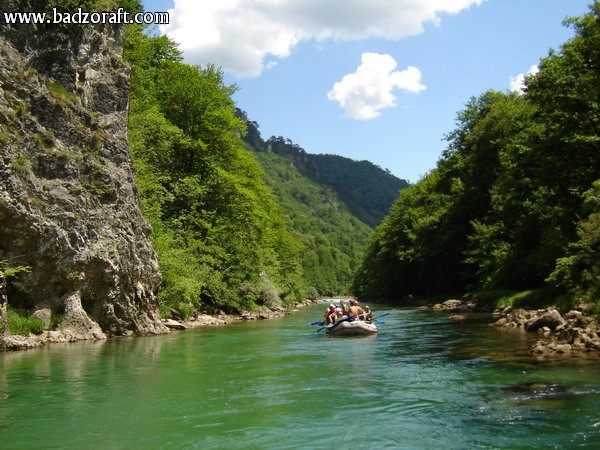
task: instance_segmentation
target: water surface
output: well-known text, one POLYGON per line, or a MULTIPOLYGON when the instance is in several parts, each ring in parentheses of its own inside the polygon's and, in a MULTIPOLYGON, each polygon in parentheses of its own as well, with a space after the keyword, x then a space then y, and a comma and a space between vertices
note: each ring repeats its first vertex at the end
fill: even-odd
POLYGON ((322 316, 322 308, 308 308, 281 319, 186 331, 164 336, 122 339, 51 346, 33 351, 0 354, 0 447, 4 449, 48 448, 325 448, 399 448, 420 449, 443 448, 600 448, 600 360, 537 361, 527 354, 532 337, 520 332, 497 330, 483 318, 471 315, 465 323, 418 310, 390 309, 378 335, 362 337, 328 337, 308 325, 322 316))

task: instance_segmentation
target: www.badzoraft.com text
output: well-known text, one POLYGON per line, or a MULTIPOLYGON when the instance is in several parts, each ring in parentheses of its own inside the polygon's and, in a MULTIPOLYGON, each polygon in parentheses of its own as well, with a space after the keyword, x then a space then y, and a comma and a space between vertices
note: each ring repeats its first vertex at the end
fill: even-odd
POLYGON ((169 23, 169 12, 143 12, 132 14, 122 8, 115 11, 95 12, 88 12, 84 11, 79 7, 76 12, 62 12, 53 7, 52 12, 3 12, 4 23, 9 24, 153 24, 160 25, 169 23))

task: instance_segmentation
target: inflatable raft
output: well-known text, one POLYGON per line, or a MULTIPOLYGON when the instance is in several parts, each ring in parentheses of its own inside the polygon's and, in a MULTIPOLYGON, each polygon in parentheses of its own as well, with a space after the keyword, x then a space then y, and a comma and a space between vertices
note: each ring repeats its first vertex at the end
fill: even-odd
POLYGON ((360 320, 351 321, 343 319, 325 328, 326 333, 332 335, 363 335, 374 334, 378 332, 377 326, 373 323, 360 320))

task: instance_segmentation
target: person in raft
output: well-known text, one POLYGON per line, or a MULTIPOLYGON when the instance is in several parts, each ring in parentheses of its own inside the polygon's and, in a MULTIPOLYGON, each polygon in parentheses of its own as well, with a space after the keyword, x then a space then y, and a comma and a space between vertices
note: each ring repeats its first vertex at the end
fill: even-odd
POLYGON ((365 305, 362 312, 359 316, 359 320, 367 321, 371 322, 373 318, 372 316, 372 312, 369 306, 367 305, 365 305))
POLYGON ((332 317, 332 323, 336 323, 335 322, 340 320, 343 318, 347 317, 345 312, 345 308, 344 308, 341 306, 337 306, 335 309, 334 315, 332 317))
POLYGON ((359 320, 362 313, 363 313, 363 309, 358 305, 358 301, 356 299, 352 298, 350 300, 350 306, 348 311, 348 315, 351 321, 352 320, 359 320))
POLYGON ((342 319, 348 319, 348 307, 342 302, 338 304, 331 303, 328 307, 325 312, 325 319, 323 324, 332 324, 342 319))
POLYGON ((339 302, 341 310, 342 316, 344 315, 348 315, 349 308, 348 307, 343 301, 344 300, 340 300, 340 302, 339 302))
POLYGON ((335 320, 336 313, 336 309, 335 304, 331 303, 326 310, 324 323, 327 324, 333 323, 335 320))

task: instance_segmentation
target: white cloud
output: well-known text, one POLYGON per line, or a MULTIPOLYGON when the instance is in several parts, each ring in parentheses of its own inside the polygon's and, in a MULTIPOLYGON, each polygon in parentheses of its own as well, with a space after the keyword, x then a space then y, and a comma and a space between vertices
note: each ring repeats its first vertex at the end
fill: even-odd
POLYGON ((336 83, 328 94, 328 98, 333 101, 337 101, 345 113, 345 116, 359 120, 368 120, 380 116, 380 110, 396 106, 396 98, 393 93, 394 89, 400 89, 414 93, 418 93, 427 88, 421 82, 421 73, 419 69, 410 66, 405 70, 396 72, 397 62, 388 54, 362 53, 361 64, 354 73, 345 75, 342 80, 336 83))
POLYGON ((539 67, 536 65, 532 65, 526 74, 519 74, 516 76, 511 76, 510 79, 510 88, 509 86, 510 91, 520 93, 524 93, 525 89, 525 77, 530 75, 534 75, 539 72, 539 67))
POLYGON ((394 40, 421 33, 426 22, 440 24, 440 14, 445 13, 455 14, 474 5, 480 5, 484 0, 276 0, 174 0, 174 9, 170 10, 170 25, 161 26, 161 32, 167 34, 179 44, 188 62, 202 65, 213 63, 239 76, 256 76, 262 72, 267 56, 282 58, 288 56, 298 41, 316 39, 354 40, 375 37, 394 40))

